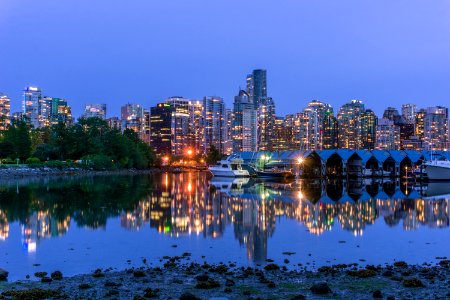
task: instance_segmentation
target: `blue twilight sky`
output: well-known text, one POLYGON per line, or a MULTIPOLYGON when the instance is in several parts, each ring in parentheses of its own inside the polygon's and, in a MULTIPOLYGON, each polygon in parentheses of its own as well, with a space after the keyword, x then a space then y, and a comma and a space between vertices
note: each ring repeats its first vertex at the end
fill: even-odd
POLYGON ((375 1, 355 0, 285 0, 281 1, 265 0, 130 0, 0 0, 0 90, 12 97, 12 111, 20 110, 21 89, 30 84, 40 86, 46 95, 67 98, 76 116, 80 115, 85 102, 103 102, 108 104, 108 116, 119 115, 120 105, 129 102, 136 102, 148 107, 174 94, 196 99, 208 95, 222 96, 230 107, 239 86, 245 87, 245 76, 255 68, 265 68, 268 72, 268 94, 275 99, 278 115, 300 111, 310 99, 318 99, 331 103, 337 109, 349 99, 360 99, 380 115, 388 104, 399 108, 402 103, 413 102, 420 106, 437 105, 450 105, 450 0, 379 0, 375 1))

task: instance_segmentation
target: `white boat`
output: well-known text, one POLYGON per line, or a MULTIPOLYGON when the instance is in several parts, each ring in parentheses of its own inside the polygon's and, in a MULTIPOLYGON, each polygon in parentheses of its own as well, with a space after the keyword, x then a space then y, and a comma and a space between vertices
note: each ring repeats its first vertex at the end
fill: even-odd
POLYGON ((426 167, 426 172, 429 180, 450 180, 450 161, 446 160, 431 160, 433 161, 428 161, 424 162, 424 166, 426 167))
POLYGON ((243 160, 240 156, 236 155, 231 155, 225 160, 219 161, 217 165, 211 166, 208 169, 214 176, 219 177, 235 177, 233 178, 242 177, 250 177, 250 173, 242 168, 243 160))

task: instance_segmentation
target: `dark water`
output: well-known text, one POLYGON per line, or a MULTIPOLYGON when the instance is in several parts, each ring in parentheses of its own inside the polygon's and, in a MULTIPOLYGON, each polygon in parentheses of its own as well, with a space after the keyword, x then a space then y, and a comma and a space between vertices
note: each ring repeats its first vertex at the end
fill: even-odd
POLYGON ((192 253, 192 260, 214 262, 233 261, 243 265, 259 264, 270 258, 282 264, 286 257, 282 252, 296 252, 288 258, 291 265, 301 263, 312 267, 325 264, 358 262, 364 264, 383 264, 398 259, 413 263, 434 262, 436 257, 450 256, 449 204, 450 184, 444 183, 413 187, 399 182, 367 182, 361 181, 345 182, 297 181, 285 184, 281 183, 209 180, 201 173, 159 175, 82 177, 69 179, 0 182, 0 267, 9 270, 11 279, 22 279, 33 272, 61 270, 65 275, 86 273, 98 268, 112 267, 123 269, 129 266, 141 266, 144 258, 154 265, 160 264, 159 259, 165 255, 180 255, 184 252, 192 253))

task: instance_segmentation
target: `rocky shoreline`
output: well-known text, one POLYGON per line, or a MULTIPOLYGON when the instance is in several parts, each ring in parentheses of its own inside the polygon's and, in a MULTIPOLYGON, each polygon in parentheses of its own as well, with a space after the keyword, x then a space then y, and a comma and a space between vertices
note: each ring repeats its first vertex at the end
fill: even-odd
POLYGON ((119 271, 97 269, 93 273, 64 278, 62 272, 56 271, 51 273, 39 272, 34 274, 34 280, 11 282, 0 282, 0 299, 131 299, 135 300, 152 299, 180 299, 184 300, 205 299, 380 299, 450 299, 450 261, 442 257, 437 264, 410 265, 400 261, 392 265, 359 267, 357 263, 324 266, 312 271, 301 265, 291 266, 287 257, 281 266, 270 261, 264 266, 254 267, 240 267, 233 263, 223 263, 212 265, 206 263, 200 264, 190 262, 190 253, 185 253, 181 256, 163 258, 164 267, 149 267, 144 259, 142 267, 119 271))
POLYGON ((105 175, 124 175, 147 174, 152 174, 161 173, 163 170, 159 168, 153 168, 140 170, 134 169, 126 169, 110 170, 100 171, 87 169, 77 168, 67 168, 63 169, 43 167, 39 168, 21 167, 10 167, 8 168, 0 168, 0 180, 4 179, 19 178, 29 178, 34 177, 38 178, 49 177, 63 177, 85 175, 92 175, 96 176, 105 175))

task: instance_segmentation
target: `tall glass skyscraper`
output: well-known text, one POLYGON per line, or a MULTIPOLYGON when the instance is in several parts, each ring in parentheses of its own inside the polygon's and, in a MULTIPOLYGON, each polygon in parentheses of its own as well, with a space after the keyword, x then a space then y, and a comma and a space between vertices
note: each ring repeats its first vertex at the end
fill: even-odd
POLYGON ((266 70, 260 69, 255 69, 251 74, 247 76, 247 92, 256 109, 258 109, 260 103, 262 99, 267 97, 267 74, 266 70))

